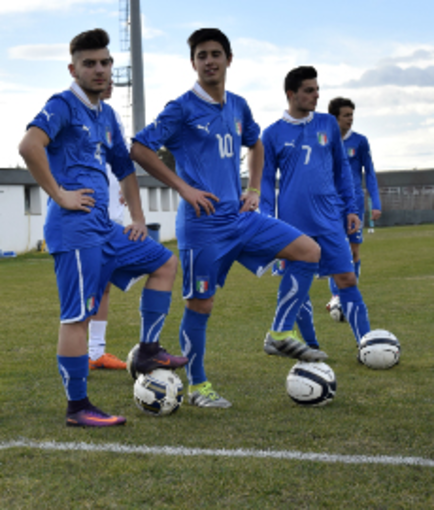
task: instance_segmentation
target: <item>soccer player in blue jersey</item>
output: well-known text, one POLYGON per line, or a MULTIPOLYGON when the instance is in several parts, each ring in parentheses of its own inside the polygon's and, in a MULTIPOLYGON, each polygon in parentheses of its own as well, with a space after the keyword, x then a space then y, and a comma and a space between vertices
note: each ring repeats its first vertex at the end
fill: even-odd
MULTIPOLYGON (((359 279, 361 262, 360 255, 360 246, 363 242, 363 231, 365 207, 365 199, 363 187, 363 171, 365 176, 366 187, 372 202, 371 220, 378 220, 381 216, 381 203, 378 188, 377 180, 370 150, 369 143, 366 137, 351 130, 354 115, 355 105, 350 99, 338 97, 330 101, 328 109, 329 113, 336 118, 339 126, 345 150, 351 166, 355 194, 359 217, 361 221, 361 225, 357 232, 348 236, 351 248, 356 277, 359 279)), ((331 277, 329 281, 332 294, 332 298, 327 306, 328 310, 334 304, 339 305, 339 293, 334 281, 331 277)))
POLYGON ((267 353, 307 360, 318 360, 327 357, 322 351, 311 349, 294 338, 292 331, 297 311, 309 290, 320 256, 318 245, 299 231, 277 220, 257 213, 263 160, 263 147, 258 135, 260 131, 245 100, 225 90, 226 72, 233 59, 229 39, 219 29, 200 29, 193 33, 188 40, 192 65, 197 74, 197 81, 192 89, 174 101, 170 102, 154 122, 135 136, 131 152, 132 158, 152 175, 178 191, 181 197, 177 218, 177 237, 183 269, 183 294, 186 306, 180 329, 180 341, 183 352, 188 358, 189 402, 195 406, 227 408, 232 404, 216 392, 205 374, 204 361, 207 323, 212 310, 217 286, 222 287, 231 265, 236 260, 259 277, 277 257, 292 261, 291 269, 281 283, 275 318, 270 332, 266 335, 264 349, 267 353), (240 175, 240 153, 242 144, 248 147, 249 186, 242 194, 240 175), (177 173, 170 171, 156 155, 156 151, 164 144, 175 156, 177 173))
POLYGON ((108 51, 109 37, 101 28, 78 34, 70 43, 71 62, 69 70, 74 80, 70 89, 51 97, 42 110, 28 126, 28 130, 20 145, 20 152, 34 178, 50 197, 44 231, 45 238, 54 260, 60 303, 60 324, 57 360, 68 402, 66 420, 68 426, 104 427, 124 424, 126 420, 121 416, 111 416, 92 405, 87 396, 87 379, 89 367, 87 348, 87 327, 91 316, 97 312, 104 289, 109 281, 125 291, 141 277, 148 275, 141 297, 141 338, 137 368, 139 372, 147 372, 159 367, 176 368, 187 364, 187 358, 171 356, 159 345, 159 335, 170 306, 171 292, 176 273, 177 259, 172 253, 148 237, 134 167, 123 139, 113 109, 100 100, 100 94, 106 89, 111 78, 111 59, 108 51), (108 213, 108 179, 106 169, 107 162, 120 182, 133 222, 125 228, 110 220, 108 213))
MULTIPOLYGON (((262 193, 260 207, 264 214, 277 217, 295 226, 313 238, 322 247, 318 274, 322 276, 333 275, 338 287, 345 315, 351 326, 357 342, 370 330, 367 309, 357 285, 347 234, 354 234, 360 227, 350 166, 343 149, 339 127, 333 115, 315 113, 319 92, 316 69, 309 66, 301 66, 289 72, 284 80, 284 90, 289 105, 282 118, 264 130, 262 138, 265 154, 265 161, 261 189, 262 193), (278 169, 280 173, 278 199, 276 204, 276 176, 278 169), (346 216, 345 228, 342 222, 342 202, 346 216)), ((307 344, 315 345, 316 338, 309 298, 301 309, 296 321, 307 344)), ((284 271, 284 278, 291 264, 284 271)))

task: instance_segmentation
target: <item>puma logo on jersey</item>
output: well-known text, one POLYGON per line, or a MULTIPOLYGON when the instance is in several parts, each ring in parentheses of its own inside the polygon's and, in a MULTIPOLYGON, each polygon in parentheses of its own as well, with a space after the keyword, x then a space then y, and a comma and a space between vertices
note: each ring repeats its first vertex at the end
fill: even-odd
POLYGON ((54 113, 51 114, 49 113, 44 109, 41 113, 42 113, 47 117, 47 121, 50 121, 50 117, 54 115, 54 113))
POLYGON ((209 123, 205 126, 199 125, 195 126, 199 129, 201 129, 205 131, 209 134, 209 131, 208 126, 211 124, 209 123))
POLYGON ((89 136, 90 136, 91 132, 90 134, 90 128, 85 125, 83 125, 82 128, 83 130, 88 132, 89 136))

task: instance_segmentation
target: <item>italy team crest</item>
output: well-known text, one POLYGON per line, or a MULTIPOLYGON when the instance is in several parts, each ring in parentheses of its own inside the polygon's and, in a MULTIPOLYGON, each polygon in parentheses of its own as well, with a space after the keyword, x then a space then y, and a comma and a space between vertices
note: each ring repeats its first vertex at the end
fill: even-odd
POLYGON ((200 293, 204 293, 208 291, 209 286, 208 279, 207 277, 200 277, 200 276, 196 278, 196 291, 200 293))
POLYGON ((107 125, 106 127, 105 134, 106 140, 108 144, 108 145, 112 145, 112 135, 109 127, 107 125))
POLYGON ((240 137, 242 133, 242 125, 241 120, 235 118, 235 126, 236 132, 240 137))
POLYGON ((95 298, 96 297, 92 296, 88 298, 86 302, 86 307, 89 312, 91 312, 95 306, 95 298))
POLYGON ((317 135, 318 141, 320 145, 325 146, 328 142, 327 134, 324 132, 318 132, 317 135))
POLYGON ((348 148, 347 153, 348 157, 354 157, 355 155, 355 149, 353 148, 348 148))

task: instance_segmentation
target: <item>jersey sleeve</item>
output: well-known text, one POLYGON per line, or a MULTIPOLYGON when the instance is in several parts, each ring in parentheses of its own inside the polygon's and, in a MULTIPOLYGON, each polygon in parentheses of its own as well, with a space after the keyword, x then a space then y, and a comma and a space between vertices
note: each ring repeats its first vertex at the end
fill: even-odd
POLYGON ((363 137, 360 147, 361 151, 361 155, 362 163, 364 168, 366 185, 369 195, 372 201, 372 209, 381 210, 381 202, 379 194, 378 185, 375 171, 371 155, 370 147, 367 138, 363 137))
POLYGON ((155 121, 147 126, 135 136, 132 140, 141 144, 156 152, 163 146, 165 146, 172 150, 178 143, 178 137, 182 127, 183 112, 182 107, 177 101, 171 101, 159 115, 155 121))
POLYGON ((254 120, 250 108, 245 101, 243 115, 243 120, 242 145, 249 147, 251 147, 256 143, 259 138, 260 132, 260 128, 258 124, 254 120))
POLYGON ((276 216, 276 193, 275 188, 276 184, 277 162, 274 147, 272 142, 272 138, 268 129, 263 132, 262 141, 264 148, 264 165, 261 184, 260 209, 261 213, 274 217, 276 216))
POLYGON ((336 119, 332 117, 333 160, 335 185, 338 193, 344 204, 346 215, 353 213, 358 214, 358 210, 355 199, 354 186, 351 167, 344 149, 339 128, 336 119))
POLYGON ((111 108, 112 126, 112 131, 113 139, 111 148, 107 152, 107 162, 111 167, 112 172, 117 178, 120 181, 135 171, 134 165, 129 155, 129 151, 121 131, 120 126, 113 110, 111 108))
POLYGON ((33 126, 37 127, 44 131, 52 142, 54 141, 61 130, 67 126, 68 126, 71 120, 71 112, 67 103, 60 96, 52 96, 44 107, 27 126, 28 129, 33 126))

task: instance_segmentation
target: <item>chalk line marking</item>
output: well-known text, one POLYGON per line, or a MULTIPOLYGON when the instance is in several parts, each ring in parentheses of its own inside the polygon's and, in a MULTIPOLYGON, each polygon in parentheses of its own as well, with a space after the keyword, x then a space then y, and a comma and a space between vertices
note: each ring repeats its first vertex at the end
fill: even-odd
POLYGON ((15 448, 30 448, 43 450, 101 452, 152 455, 181 456, 206 456, 240 458, 265 458, 289 460, 319 462, 329 463, 360 464, 405 465, 413 466, 434 467, 434 460, 418 457, 386 456, 346 455, 319 453, 306 453, 294 451, 285 451, 238 449, 234 450, 226 449, 209 449, 178 447, 165 447, 129 446, 115 443, 99 444, 80 442, 40 442, 24 439, 0 443, 0 451, 15 448))

